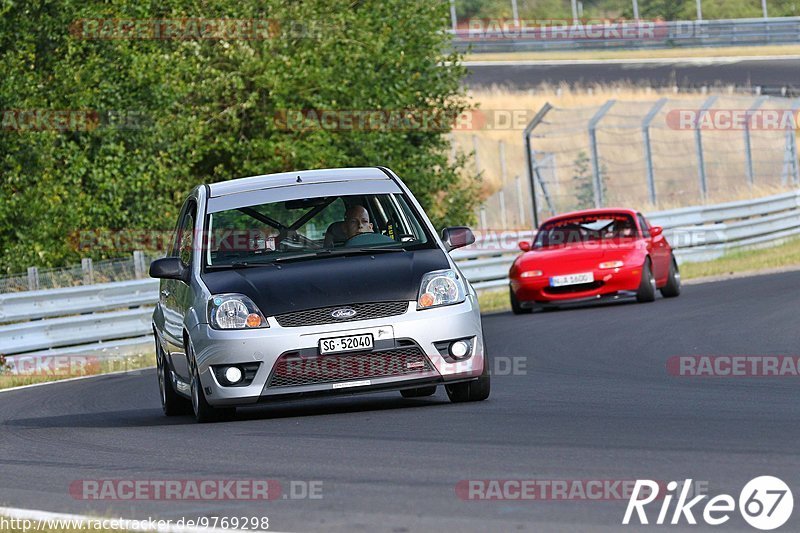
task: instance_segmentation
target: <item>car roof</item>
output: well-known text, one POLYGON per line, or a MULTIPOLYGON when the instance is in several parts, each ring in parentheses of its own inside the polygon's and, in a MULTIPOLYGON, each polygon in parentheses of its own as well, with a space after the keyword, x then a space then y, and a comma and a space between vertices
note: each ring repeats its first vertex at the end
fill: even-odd
POLYGON ((391 181, 390 176, 379 167, 358 167, 356 168, 339 168, 308 170, 253 176, 216 183, 209 185, 210 197, 217 197, 251 191, 280 187, 297 186, 305 184, 362 181, 391 181))
POLYGON ((553 221, 580 216, 593 215, 627 214, 636 217, 638 211, 628 208, 595 208, 591 209, 581 210, 560 214, 546 220, 541 224, 545 224, 553 221))

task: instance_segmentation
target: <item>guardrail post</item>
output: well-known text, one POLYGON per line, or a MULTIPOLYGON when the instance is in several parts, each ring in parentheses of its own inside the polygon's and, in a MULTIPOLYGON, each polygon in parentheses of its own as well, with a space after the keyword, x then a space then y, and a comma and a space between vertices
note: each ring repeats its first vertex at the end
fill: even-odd
POLYGON ((145 277, 145 264, 144 253, 141 251, 133 251, 133 260, 135 276, 136 279, 141 279, 145 277))
POLYGON ((592 165, 593 169, 593 183, 595 207, 599 208, 604 205, 603 180, 597 145, 596 134, 596 128, 599 122, 616 102, 616 100, 611 99, 604 104, 591 119, 588 125, 592 165))
POLYGON ((27 276, 28 290, 34 291, 40 289, 40 284, 38 268, 34 266, 35 267, 28 267, 27 272, 27 276))
POLYGON ((751 144, 750 125, 750 117, 762 104, 768 97, 762 96, 757 98, 751 107, 747 110, 745 118, 744 131, 745 154, 746 162, 746 168, 748 183, 751 188, 753 187, 755 178, 753 165, 751 144))
POLYGON ((528 178, 530 187, 532 204, 532 224, 534 232, 538 227, 538 213, 535 182, 537 178, 545 193, 548 204, 552 211, 552 206, 545 190, 539 171, 537 163, 535 162, 533 149, 530 142, 530 137, 533 131, 543 120, 546 115, 553 107, 548 101, 526 127, 523 133, 524 147, 526 157, 528 178))
POLYGON ((655 117, 669 100, 666 98, 660 98, 648 112, 644 118, 642 124, 642 129, 647 175, 647 182, 650 202, 654 207, 657 203, 657 197, 655 184, 650 135, 650 126, 655 117))
POLYGON ((702 202, 706 203, 708 191, 702 141, 701 124, 703 117, 708 110, 717 100, 717 96, 711 96, 703 104, 697 116, 697 121, 695 125, 695 139, 697 156, 701 198, 702 202))
POLYGON ((83 285, 90 285, 94 283, 93 267, 91 258, 83 258, 81 261, 81 266, 83 273, 83 285))

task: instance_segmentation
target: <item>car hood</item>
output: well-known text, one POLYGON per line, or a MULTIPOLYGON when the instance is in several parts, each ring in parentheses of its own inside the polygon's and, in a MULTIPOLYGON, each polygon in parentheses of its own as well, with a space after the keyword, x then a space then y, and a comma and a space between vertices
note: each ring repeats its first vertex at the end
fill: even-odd
POLYGON ((522 254, 518 260, 521 267, 534 266, 539 267, 560 264, 566 265, 578 263, 621 259, 638 250, 644 250, 643 241, 632 239, 631 240, 615 241, 607 243, 595 243, 586 245, 578 244, 573 244, 534 250, 522 254))
POLYGON ((443 251, 439 248, 393 253, 378 253, 374 255, 338 256, 277 264, 268 264, 262 267, 224 270, 203 273, 202 278, 212 294, 229 293, 239 293, 248 296, 259 308, 265 316, 270 316, 309 309, 333 306, 388 301, 412 301, 417 299, 422 276, 429 271, 449 268, 449 263, 443 251))

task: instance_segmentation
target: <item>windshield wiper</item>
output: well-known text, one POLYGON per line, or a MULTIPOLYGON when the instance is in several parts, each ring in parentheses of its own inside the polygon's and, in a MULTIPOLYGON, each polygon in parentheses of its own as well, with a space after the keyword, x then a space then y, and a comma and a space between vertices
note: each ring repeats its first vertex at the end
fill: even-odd
POLYGON ((380 253, 393 252, 402 252, 407 251, 403 248, 342 248, 340 249, 324 249, 316 252, 304 253, 280 257, 273 260, 276 262, 284 262, 298 260, 310 259, 324 257, 356 255, 380 253))
POLYGON ((207 266, 207 268, 214 269, 231 269, 254 268, 263 267, 272 265, 270 262, 254 262, 254 263, 243 261, 233 261, 235 262, 210 265, 207 266))

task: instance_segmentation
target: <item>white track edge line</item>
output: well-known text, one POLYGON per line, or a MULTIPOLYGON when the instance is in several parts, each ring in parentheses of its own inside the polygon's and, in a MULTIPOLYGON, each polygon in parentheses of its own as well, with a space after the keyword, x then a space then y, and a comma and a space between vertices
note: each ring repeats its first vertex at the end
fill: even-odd
POLYGON ((150 366, 137 369, 125 370, 106 373, 96 374, 63 379, 31 384, 8 388, 0 389, 0 394, 13 391, 62 383, 101 377, 106 376, 117 375, 143 371, 157 368, 154 366, 150 366))

